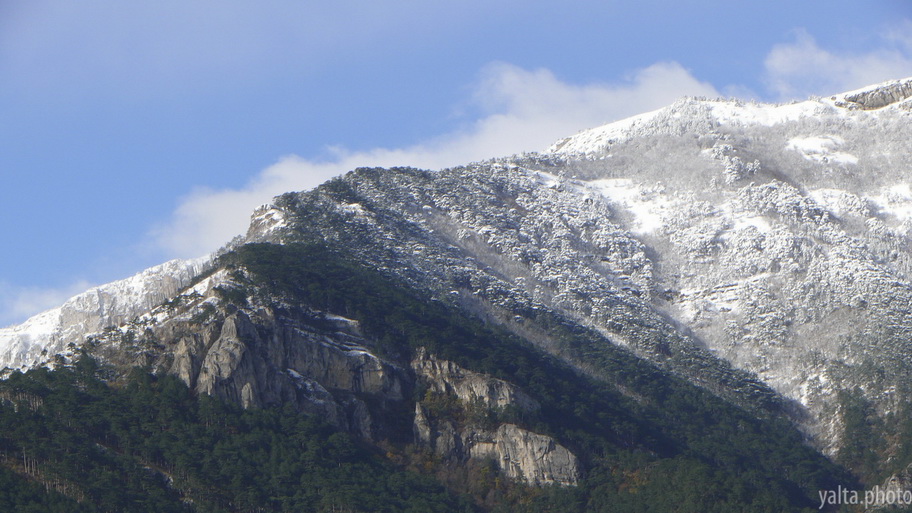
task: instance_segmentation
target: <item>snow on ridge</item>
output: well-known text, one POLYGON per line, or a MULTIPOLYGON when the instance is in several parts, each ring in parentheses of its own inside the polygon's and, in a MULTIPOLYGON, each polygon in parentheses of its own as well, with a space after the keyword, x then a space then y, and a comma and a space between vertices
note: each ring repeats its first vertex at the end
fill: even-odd
POLYGON ((21 324, 0 329, 0 368, 28 368, 47 362, 55 354, 63 352, 69 343, 80 344, 85 336, 102 331, 107 326, 116 325, 146 313, 188 285, 197 276, 212 264, 212 256, 188 260, 173 260, 150 268, 128 278, 92 288, 71 298, 59 307, 37 314, 21 324))
MULTIPOLYGON (((745 102, 737 99, 707 99, 685 98, 667 107, 609 123, 560 140, 544 151, 549 154, 584 155, 603 152, 613 144, 624 141, 643 132, 661 132, 663 127, 659 123, 673 124, 678 110, 688 107, 698 107, 693 114, 701 110, 708 120, 723 125, 752 125, 771 126, 824 114, 845 115, 852 110, 874 110, 893 105, 912 110, 912 77, 904 79, 884 82, 826 98, 779 104, 771 103, 745 102)), ((853 156, 845 155, 846 160, 851 161, 853 156)))
POLYGON ((743 101, 735 99, 707 99, 685 98, 667 107, 624 119, 581 132, 573 136, 560 140, 547 149, 545 153, 570 155, 589 154, 603 152, 613 144, 625 141, 635 136, 645 133, 664 133, 679 121, 693 120, 695 116, 713 124, 726 125, 754 125, 771 126, 808 117, 819 115, 828 110, 835 111, 835 107, 822 101, 810 100, 802 102, 785 104, 769 104, 743 101))
POLYGON ((855 90, 834 95, 829 98, 836 106, 851 109, 875 110, 896 105, 909 109, 912 102, 912 77, 887 81, 863 87, 855 90))
POLYGON ((738 101, 722 101, 706 102, 709 106, 715 120, 722 124, 733 125, 754 125, 771 126, 792 121, 796 121, 802 118, 818 115, 829 107, 819 101, 808 101, 784 104, 746 103, 738 101))
POLYGON ((284 211, 272 203, 266 203, 255 209, 251 216, 251 219, 247 234, 248 238, 254 235, 261 236, 272 233, 289 225, 284 211))
POLYGON ((839 98, 841 97, 854 96, 859 94, 882 90, 893 86, 907 84, 912 84, 912 76, 903 78, 889 80, 874 84, 867 85, 854 90, 844 92, 833 95, 833 97, 839 98))
POLYGON ((630 137, 636 128, 641 127, 657 116, 665 108, 633 116, 580 132, 576 135, 560 140, 547 149, 546 153, 572 154, 577 153, 591 153, 603 149, 611 143, 622 141, 630 137))

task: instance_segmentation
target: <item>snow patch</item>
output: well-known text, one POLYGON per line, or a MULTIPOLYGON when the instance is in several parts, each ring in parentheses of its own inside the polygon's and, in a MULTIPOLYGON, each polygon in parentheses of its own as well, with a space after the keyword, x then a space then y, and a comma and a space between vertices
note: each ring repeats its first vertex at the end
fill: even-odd
POLYGON ((339 206, 343 211, 353 214, 357 216, 367 216, 367 211, 361 204, 357 203, 340 203, 339 206))
POLYGON ((863 199, 856 195, 840 189, 823 188, 808 191, 808 196, 818 204, 825 208, 834 215, 839 216, 853 215, 865 217, 869 215, 867 204, 863 199))
POLYGON ((906 221, 912 219, 912 190, 909 183, 901 183, 889 187, 883 188, 878 196, 870 196, 868 199, 878 207, 882 214, 894 217, 900 222, 906 221))
POLYGON ((52 356, 63 351, 68 343, 81 344, 87 335, 100 332, 108 326, 116 326, 147 313, 188 285, 191 280, 211 265, 211 256, 190 260, 174 260, 148 269, 131 277, 93 288, 68 300, 61 306, 36 315, 19 325, 0 329, 0 367, 19 368, 33 367, 51 360, 52 356))
POLYGON ((334 314, 326 313, 325 312, 324 317, 327 320, 348 324, 358 325, 358 321, 342 316, 334 314))
POLYGON ((663 216, 671 210, 678 202, 664 193, 663 188, 659 185, 648 187, 641 184, 636 184, 630 179, 602 179, 586 182, 587 186, 596 191, 613 203, 622 207, 634 216, 634 225, 631 230, 635 234, 646 234, 655 232, 663 226, 663 216))
POLYGON ((540 184, 546 187, 553 188, 559 186, 561 182, 561 178, 556 175, 542 171, 533 171, 532 174, 533 179, 540 184))
POLYGON ((714 119, 722 124, 733 125, 753 125, 772 126, 787 122, 799 120, 803 118, 818 115, 826 107, 818 101, 807 101, 789 104, 776 105, 753 103, 745 103, 734 101, 715 101, 713 102, 706 102, 710 107, 714 119))
POLYGON ((284 212, 271 204, 264 204, 254 211, 251 221, 251 225, 259 227, 263 233, 268 233, 287 226, 287 220, 284 212))
POLYGON ((857 164, 858 159, 855 155, 835 150, 846 142, 840 137, 836 136, 812 136, 810 137, 799 137, 793 138, 788 141, 787 148, 793 150, 798 151, 805 158, 812 161, 824 163, 857 164))
POLYGON ((746 229, 752 227, 756 229, 761 233, 766 234, 772 232, 772 227, 768 219, 764 216, 752 216, 750 217, 734 219, 733 229, 737 231, 738 230, 746 229))

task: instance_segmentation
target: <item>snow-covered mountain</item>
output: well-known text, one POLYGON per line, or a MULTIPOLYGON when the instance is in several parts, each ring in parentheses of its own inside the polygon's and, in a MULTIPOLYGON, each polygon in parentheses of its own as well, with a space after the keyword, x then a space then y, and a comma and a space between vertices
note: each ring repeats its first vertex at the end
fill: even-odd
POLYGON ((175 260, 153 267, 126 279, 93 288, 68 300, 61 306, 36 315, 19 325, 0 329, 0 368, 21 369, 43 364, 51 360, 55 354, 73 354, 73 350, 82 344, 87 336, 100 332, 109 327, 116 327, 146 313, 177 294, 190 284, 192 280, 210 266, 211 260, 207 257, 187 261, 175 260))
POLYGON ((830 453, 836 450, 840 436, 838 390, 859 390, 885 415, 892 413, 912 380, 907 332, 912 327, 909 237, 912 230, 910 80, 902 80, 830 97, 783 105, 766 105, 727 100, 683 99, 670 107, 584 132, 555 144, 545 154, 503 159, 435 173, 358 171, 336 182, 333 188, 281 198, 275 210, 286 220, 307 212, 285 231, 251 232, 250 239, 283 240, 302 236, 343 240, 357 238, 361 257, 443 294, 464 289, 511 314, 542 305, 558 310, 654 360, 671 360, 671 366, 694 380, 694 370, 717 358, 751 374, 811 413, 804 425, 830 453), (680 357, 663 355, 660 346, 671 341, 680 346, 680 357))
MULTIPOLYGON (((847 408, 860 402, 895 436, 894 418, 912 409, 912 235, 912 81, 907 78, 829 97, 776 105, 729 100, 686 98, 659 110, 589 130, 559 141, 543 153, 503 158, 435 172, 406 169, 359 169, 308 192, 287 193, 256 212, 245 242, 310 242, 337 248, 393 278, 508 329, 592 375, 600 373, 581 353, 574 353, 542 328, 543 312, 586 330, 726 399, 758 412, 779 403, 826 454, 834 455, 845 445, 847 408)), ((0 330, 0 364, 15 368, 39 364, 109 326, 125 326, 177 295, 211 264, 210 260, 168 263, 125 281, 94 289, 17 327, 0 330)), ((167 320, 163 314, 143 318, 144 327, 167 320)), ((195 292, 204 297, 217 286, 195 292)))

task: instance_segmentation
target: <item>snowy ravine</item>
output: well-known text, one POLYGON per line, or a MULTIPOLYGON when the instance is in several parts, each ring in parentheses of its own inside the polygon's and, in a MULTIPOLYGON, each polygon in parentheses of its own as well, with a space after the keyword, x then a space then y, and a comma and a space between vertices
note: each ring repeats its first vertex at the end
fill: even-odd
MULTIPOLYGON (((582 326, 684 378, 730 399, 778 393, 821 449, 833 455, 842 437, 840 389, 860 394, 880 416, 888 416, 912 397, 912 122, 912 78, 823 98, 781 105, 687 98, 663 109, 589 130, 560 141, 543 153, 498 159, 435 172, 406 169, 359 169, 310 191, 285 194, 255 213, 246 242, 310 242, 333 246, 390 276, 502 325, 550 350, 556 347, 536 324, 545 310, 582 326)), ((92 290, 17 327, 0 330, 0 364, 17 368, 43 362, 85 336, 141 315, 176 294, 209 265, 209 260, 168 263, 129 279, 92 290)))

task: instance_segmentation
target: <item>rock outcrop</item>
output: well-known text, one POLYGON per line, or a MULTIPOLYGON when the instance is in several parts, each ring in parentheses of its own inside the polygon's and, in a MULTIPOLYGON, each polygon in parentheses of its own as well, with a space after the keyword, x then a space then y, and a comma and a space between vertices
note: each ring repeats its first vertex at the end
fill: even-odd
POLYGON ((579 466, 575 455, 546 435, 536 434, 510 422, 490 421, 504 411, 535 413, 541 405, 514 384, 466 369, 418 349, 409 370, 376 355, 371 340, 363 335, 359 322, 329 313, 291 307, 261 291, 246 290, 247 299, 259 298, 240 307, 224 298, 240 287, 229 272, 220 269, 158 308, 115 329, 96 335, 89 347, 95 356, 124 369, 140 364, 178 377, 197 393, 210 395, 251 409, 290 403, 368 441, 403 437, 401 431, 408 432, 408 417, 397 420, 418 380, 434 397, 446 397, 488 419, 484 426, 476 424, 457 412, 455 417, 431 413, 418 402, 413 427, 414 441, 451 461, 494 460, 507 477, 534 485, 574 485, 579 479, 579 466))
POLYGON ((421 347, 411 365, 417 376, 425 382, 431 391, 440 394, 452 394, 465 404, 480 402, 488 408, 514 406, 524 410, 535 410, 540 407, 537 402, 514 385, 489 376, 464 369, 450 361, 438 359, 434 355, 430 355, 421 347))
POLYGON ((384 425, 373 420, 376 415, 384 415, 386 406, 403 402, 410 379, 404 370, 368 350, 369 341, 362 336, 357 322, 329 314, 268 304, 240 308, 218 296, 235 285, 225 271, 219 271, 162 306, 116 329, 107 330, 95 336, 91 351, 94 355, 121 368, 142 365, 177 376, 197 393, 211 395, 247 408, 292 404, 337 426, 371 441, 384 436, 384 425), (368 408, 366 397, 373 406, 368 408))
POLYGON ((912 80, 904 80, 887 83, 875 88, 868 89, 854 93, 847 94, 844 98, 845 103, 840 105, 852 108, 859 108, 863 110, 873 110, 900 103, 912 97, 912 80))
POLYGON ((240 404, 246 408, 280 404, 289 400, 298 403, 302 409, 319 415, 330 422, 370 440, 375 439, 377 426, 367 406, 360 397, 369 395, 379 404, 403 401, 404 374, 393 365, 380 359, 364 347, 365 340, 358 335, 354 321, 336 323, 337 332, 322 332, 285 312, 262 312, 259 319, 253 320, 247 313, 238 311, 228 316, 220 323, 217 333, 210 331, 211 342, 203 345, 197 340, 182 340, 174 354, 174 362, 168 371, 179 376, 199 393, 213 395, 240 404))
POLYGON ((894 511, 897 507, 908 506, 912 503, 912 465, 909 466, 886 479, 883 484, 872 489, 866 491, 868 502, 866 511, 870 510, 877 511, 894 511))
POLYGON ((553 438, 528 431, 512 424, 501 424, 494 433, 474 432, 467 442, 469 458, 493 458, 504 472, 511 478, 535 485, 575 485, 579 477, 579 468, 576 456, 564 447, 556 443, 553 438))
MULTIPOLYGON (((417 443, 447 460, 458 461, 477 460, 493 460, 507 477, 533 485, 576 485, 580 476, 579 464, 575 455, 550 437, 535 433, 511 423, 499 423, 495 420, 481 423, 464 418, 436 418, 430 407, 417 403, 415 411, 414 432, 417 443)), ((486 375, 466 370, 452 362, 439 359, 421 349, 411 364, 420 382, 426 386, 429 394, 455 399, 461 408, 484 408, 494 410, 511 407, 530 412, 539 408, 538 403, 514 385, 486 375)))

